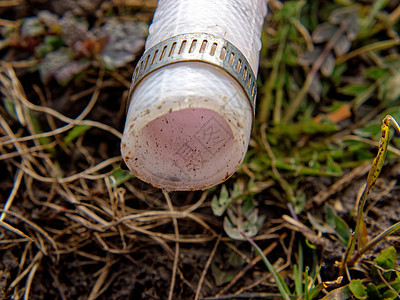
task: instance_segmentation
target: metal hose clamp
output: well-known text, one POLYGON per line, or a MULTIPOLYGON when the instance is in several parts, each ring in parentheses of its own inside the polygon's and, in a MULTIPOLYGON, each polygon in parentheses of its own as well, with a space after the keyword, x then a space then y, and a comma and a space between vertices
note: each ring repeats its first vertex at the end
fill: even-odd
POLYGON ((220 67, 231 75, 241 86, 245 92, 251 105, 254 114, 255 111, 255 103, 257 91, 256 78, 245 56, 232 44, 227 40, 205 33, 190 33, 175 36, 155 45, 144 53, 137 64, 133 73, 131 87, 129 93, 127 104, 128 109, 134 91, 138 83, 144 78, 152 72, 164 66, 175 63, 192 61, 208 63, 220 67))

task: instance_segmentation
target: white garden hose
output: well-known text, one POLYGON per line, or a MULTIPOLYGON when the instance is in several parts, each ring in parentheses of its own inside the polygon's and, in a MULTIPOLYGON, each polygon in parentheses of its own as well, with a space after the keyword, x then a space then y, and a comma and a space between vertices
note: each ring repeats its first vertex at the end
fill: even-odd
POLYGON ((256 90, 256 80, 261 43, 260 38, 266 7, 266 0, 159 0, 146 43, 146 50, 135 69, 129 99, 126 123, 121 145, 121 151, 123 159, 128 168, 139 178, 155 186, 168 190, 194 190, 205 189, 220 183, 230 177, 241 165, 247 150, 253 121, 256 90))

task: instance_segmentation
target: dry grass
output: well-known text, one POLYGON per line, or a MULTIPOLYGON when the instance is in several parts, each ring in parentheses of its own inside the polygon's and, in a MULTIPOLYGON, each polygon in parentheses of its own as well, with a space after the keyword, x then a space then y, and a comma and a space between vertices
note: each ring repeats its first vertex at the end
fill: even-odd
MULTIPOLYGON (((115 71, 107 70, 95 63, 64 88, 54 82, 43 84, 34 70, 41 61, 26 51, 20 59, 20 49, 10 49, 5 60, 0 63, 0 163, 0 299, 44 299, 116 299, 195 299, 280 297, 274 281, 248 243, 230 239, 224 230, 223 218, 212 215, 211 205, 213 197, 221 198, 220 187, 201 192, 167 194, 121 172, 119 150, 127 97, 133 66, 128 65, 115 71), (79 126, 87 129, 70 141, 66 138, 79 126)), ((349 231, 354 227, 354 211, 375 151, 379 143, 369 126, 375 120, 380 124, 381 114, 394 109, 400 113, 397 100, 383 102, 379 94, 390 95, 395 86, 389 75, 376 79, 366 78, 363 71, 377 69, 398 76, 398 70, 391 65, 390 59, 398 59, 399 40, 395 33, 400 15, 400 8, 393 7, 370 19, 374 34, 352 42, 352 50, 336 58, 336 68, 344 67, 338 76, 322 76, 318 70, 321 66, 322 58, 305 67, 296 62, 308 50, 325 45, 329 49, 334 43, 315 43, 312 36, 318 25, 313 22, 329 23, 329 17, 318 14, 319 9, 332 10, 330 1, 307 1, 303 9, 312 9, 297 15, 292 5, 303 2, 270 0, 265 33, 267 40, 261 54, 259 77, 260 89, 256 124, 245 164, 226 184, 232 208, 241 211, 249 198, 266 219, 254 239, 271 261, 274 268, 290 286, 291 294, 304 295, 314 275, 316 283, 337 282, 337 264, 345 247, 338 233, 328 221, 328 206, 335 212, 334 220, 343 220, 349 231), (324 88, 319 102, 304 94, 312 77, 319 78, 324 88), (372 85, 350 99, 342 90, 356 82, 368 82, 372 85), (329 121, 337 128, 332 132, 314 125, 328 125, 329 121), (238 186, 241 194, 232 196, 238 186), (344 110, 334 110, 338 103, 344 110)), ((398 174, 399 140, 393 139, 388 162, 367 207, 366 222, 370 239, 387 228, 398 218, 398 174)), ((94 17, 96 26, 105 22, 109 13, 123 20, 142 20, 149 23, 157 1, 133 0, 111 0, 102 2, 94 17)), ((370 278, 372 259, 385 247, 399 244, 398 233, 369 253, 351 272, 353 277, 370 278)), ((368 18, 371 5, 359 0, 357 5, 363 8, 359 18, 368 18)), ((3 18, 0 27, 19 23, 3 18)), ((23 1, 4 1, 0 4, 17 5, 23 1)))
MULTIPOLYGON (((210 205, 207 191, 197 194, 193 205, 174 206, 168 194, 164 192, 164 199, 150 187, 143 188, 129 182, 117 186, 114 171, 120 160, 120 156, 111 157, 103 161, 84 145, 83 135, 67 147, 63 148, 64 137, 75 125, 89 125, 115 138, 115 143, 119 142, 122 133, 107 125, 86 118, 95 107, 107 76, 108 86, 113 77, 101 70, 94 86, 83 92, 92 95, 85 108, 73 119, 47 106, 46 92, 37 86, 33 88, 41 104, 36 104, 29 100, 13 66, 3 62, 0 68, 0 89, 3 96, 15 105, 15 118, 3 109, 1 114, 0 161, 8 174, 13 177, 13 184, 1 210, 0 220, 1 250, 21 254, 17 258, 19 271, 10 268, 7 272, 15 277, 9 279, 1 292, 3 296, 12 295, 16 298, 29 298, 37 272, 43 272, 49 260, 56 265, 74 262, 68 261, 71 253, 97 267, 88 299, 96 299, 108 289, 113 278, 110 270, 124 257, 129 257, 139 249, 153 245, 160 245, 172 263, 172 273, 169 291, 169 299, 173 299, 177 279, 191 290, 197 299, 201 298, 203 286, 216 290, 206 276, 221 241, 249 263, 247 270, 253 267, 258 258, 251 260, 227 238, 223 238, 214 228, 220 221, 203 210, 210 205), (194 246, 213 242, 206 264, 199 269, 197 285, 182 269, 181 243, 194 246), (73 161, 60 162, 53 150, 65 149, 69 160, 77 151, 84 158, 75 169, 80 171, 69 171, 62 168, 73 161), (40 125, 48 131, 39 131, 32 118, 38 118, 46 123, 40 125), (87 246, 95 247, 95 251, 88 251, 87 246), (173 232, 168 232, 167 227, 174 228, 173 232), (132 206, 132 202, 141 203, 132 206)), ((68 299, 65 285, 54 270, 48 270, 61 299, 68 299)), ((276 227, 260 235, 258 239, 277 238, 276 227)), ((237 275, 236 281, 244 275, 244 271, 237 275)), ((229 285, 222 292, 229 291, 229 285)))

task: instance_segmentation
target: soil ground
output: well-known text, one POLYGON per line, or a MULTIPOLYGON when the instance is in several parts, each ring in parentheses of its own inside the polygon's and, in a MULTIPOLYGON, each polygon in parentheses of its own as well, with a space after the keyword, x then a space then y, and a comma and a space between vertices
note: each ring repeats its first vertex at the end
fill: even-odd
MULTIPOLYGON (((220 195, 221 187, 195 192, 172 192, 167 195, 119 169, 121 133, 124 125, 126 99, 135 60, 113 71, 92 64, 67 84, 61 85, 53 78, 44 84, 31 59, 34 55, 30 48, 2 49, 1 75, 2 103, 0 110, 0 205, 1 209, 0 246, 0 299, 20 299, 26 295, 31 299, 168 299, 169 295, 174 299, 240 299, 281 297, 272 277, 248 242, 230 239, 224 230, 224 217, 214 216, 211 206, 213 197, 220 195), (78 124, 90 127, 69 142, 65 140, 73 126, 78 124), (6 106, 7 99, 14 103, 14 115, 6 106), (75 121, 83 111, 85 116, 75 121), (46 136, 37 134, 51 132, 46 136)), ((339 275, 338 264, 346 250, 336 233, 323 228, 328 206, 353 229, 355 225, 355 202, 363 188, 371 163, 369 158, 343 170, 342 176, 332 177, 306 175, 293 182, 304 197, 305 208, 299 216, 284 200, 285 191, 280 187, 278 178, 254 180, 255 192, 248 193, 258 205, 259 214, 266 217, 254 239, 289 285, 294 286, 294 264, 299 264, 300 250, 303 266, 321 266, 318 282, 336 280, 339 275)), ((36 15, 43 9, 61 16, 69 14, 83 18, 93 27, 106 20, 109 15, 150 24, 157 1, 59 1, 32 0, 28 1, 11 1, 9 6, 0 4, 0 24, 36 15)), ((370 238, 375 236, 399 220, 400 213, 398 180, 400 175, 398 152, 390 156, 382 174, 368 200, 365 221, 370 238)), ((370 270, 370 263, 381 250, 391 245, 400 248, 400 236, 396 233, 363 256, 362 261, 352 270, 354 278, 363 278, 370 270)), ((358 112, 338 122, 341 132, 354 129, 353 125, 363 119, 362 111, 374 111, 374 101, 364 103, 358 112)), ((250 162, 225 183, 229 191, 239 182, 249 182, 255 169, 250 162)), ((261 151, 257 128, 249 152, 261 151)), ((320 112, 327 103, 323 101, 316 105, 314 112, 320 112)), ((268 79, 261 69, 260 76, 261 86, 268 79)), ((375 154, 377 142, 367 150, 375 154)), ((260 87, 259 98, 263 98, 264 90, 260 87)), ((142 46, 137 52, 138 57, 143 50, 142 46)), ((379 115, 381 108, 370 119, 379 115)))

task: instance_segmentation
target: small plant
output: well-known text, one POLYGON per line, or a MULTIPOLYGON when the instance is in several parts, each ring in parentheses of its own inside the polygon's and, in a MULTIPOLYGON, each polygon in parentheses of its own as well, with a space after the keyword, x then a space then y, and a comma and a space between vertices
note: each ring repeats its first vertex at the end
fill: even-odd
POLYGON ((367 182, 361 197, 358 212, 356 226, 349 244, 348 250, 342 262, 341 267, 344 269, 355 264, 356 262, 362 255, 388 236, 400 229, 400 222, 396 223, 374 239, 368 242, 368 237, 364 220, 364 208, 367 198, 379 175, 382 169, 388 147, 390 135, 390 123, 391 121, 399 135, 400 133, 400 127, 396 121, 392 116, 387 115, 382 122, 381 133, 381 138, 378 153, 373 162, 367 178, 367 182), (358 247, 357 251, 354 250, 357 243, 358 247))
MULTIPOLYGON (((369 241, 366 226, 364 222, 364 208, 367 198, 379 175, 383 166, 390 138, 390 123, 392 123, 399 135, 400 133, 400 127, 396 121, 392 116, 387 115, 382 122, 381 131, 381 137, 378 153, 373 162, 367 177, 367 182, 360 200, 357 217, 356 227, 352 235, 349 237, 347 224, 328 207, 329 224, 337 233, 340 240, 343 244, 348 244, 347 251, 340 265, 342 274, 333 282, 324 282, 319 284, 315 284, 315 278, 311 282, 308 282, 308 269, 305 270, 304 281, 304 288, 302 288, 303 276, 303 271, 296 266, 294 268, 295 283, 297 296, 306 299, 314 299, 324 288, 341 284, 343 277, 347 274, 349 283, 342 287, 335 289, 328 294, 324 299, 332 299, 334 298, 347 299, 352 297, 356 299, 367 299, 368 297, 376 299, 398 299, 400 296, 400 272, 395 269, 395 264, 397 253, 394 247, 390 247, 382 251, 372 264, 372 277, 376 280, 381 280, 382 284, 376 284, 370 280, 352 279, 348 268, 354 266, 361 257, 366 252, 395 232, 400 229, 400 222, 396 223, 374 238, 369 241)), ((287 285, 277 272, 258 246, 242 231, 242 236, 250 242, 257 253, 262 259, 275 281, 283 299, 289 299, 291 294, 287 285)))
MULTIPOLYGON (((317 297, 322 290, 328 287, 337 285, 342 282, 343 276, 338 277, 335 281, 331 281, 327 282, 317 283, 317 278, 319 271, 315 273, 313 277, 310 277, 309 268, 305 268, 304 273, 304 280, 303 277, 303 269, 296 265, 294 266, 295 288, 295 293, 297 298, 300 299, 311 300, 317 297)), ((291 292, 288 286, 279 274, 275 269, 268 259, 254 241, 253 241, 244 233, 242 233, 243 237, 250 243, 256 252, 262 259, 268 270, 272 276, 274 280, 283 299, 290 299, 294 293, 291 292)))
POLYGON ((250 237, 255 236, 258 232, 265 219, 265 216, 259 216, 255 201, 250 196, 245 194, 245 188, 244 183, 239 180, 235 183, 230 195, 225 185, 222 186, 219 197, 215 196, 213 197, 211 205, 214 215, 221 216, 226 212, 227 213, 224 219, 224 223, 223 223, 225 231, 231 239, 242 240, 243 238, 242 234, 243 232, 250 237))
POLYGON ((102 65, 111 70, 121 67, 134 60, 137 54, 143 47, 148 25, 142 22, 126 21, 122 22, 115 19, 110 19, 100 27, 90 28, 86 21, 67 15, 60 17, 47 11, 40 11, 37 16, 26 18, 4 28, 1 33, 4 39, 0 41, 0 49, 20 49, 34 55, 38 60, 38 69, 42 81, 46 83, 52 78, 56 79, 59 84, 64 85, 90 66, 98 66, 102 65))
POLYGON ((390 137, 390 124, 391 122, 399 135, 400 133, 400 127, 392 116, 388 115, 382 120, 381 133, 381 138, 378 153, 373 162, 367 177, 367 182, 361 197, 357 212, 357 216, 356 227, 350 238, 346 253, 344 256, 340 265, 341 274, 346 275, 350 283, 342 287, 331 291, 324 299, 332 299, 332 297, 364 299, 370 298, 379 299, 398 299, 400 291, 400 272, 395 270, 395 262, 397 254, 394 247, 390 247, 382 251, 372 264, 372 278, 369 280, 352 279, 350 273, 349 268, 354 266, 359 259, 367 252, 390 235, 400 229, 400 221, 393 225, 371 240, 368 241, 368 235, 366 226, 364 222, 364 207, 368 196, 378 177, 382 169, 387 151, 390 137), (375 284, 371 279, 380 280, 381 284, 375 284))

